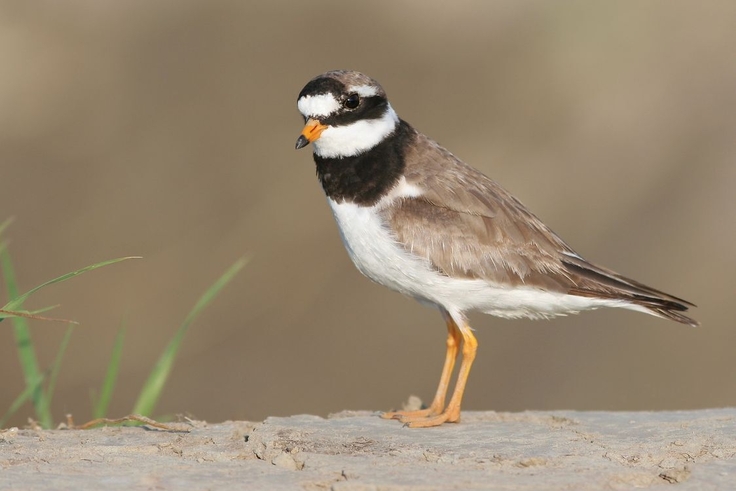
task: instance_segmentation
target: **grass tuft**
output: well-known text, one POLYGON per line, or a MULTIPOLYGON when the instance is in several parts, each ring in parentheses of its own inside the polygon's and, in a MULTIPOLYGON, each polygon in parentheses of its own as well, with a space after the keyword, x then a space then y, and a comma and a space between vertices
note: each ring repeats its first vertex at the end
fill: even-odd
MULTIPOLYGON (((93 270, 109 265, 130 259, 138 259, 141 257, 135 256, 129 256, 100 262, 57 277, 33 288, 25 293, 18 295, 16 287, 16 293, 11 295, 11 300, 4 306, 0 310, 7 312, 18 311, 29 296, 43 288, 53 284, 59 283, 93 270)), ((7 258, 7 264, 10 265, 10 256, 6 249, 0 252, 3 256, 3 269, 5 269, 7 258)), ((23 311, 19 311, 26 314, 32 314, 43 311, 48 310, 47 308, 33 312, 23 311)), ((6 318, 7 314, 0 313, 0 318, 6 318)))
MULTIPOLYGON (((27 391, 35 410, 37 418, 42 427, 50 428, 52 424, 51 412, 43 409, 49 407, 42 384, 44 378, 41 370, 32 340, 27 318, 13 315, 12 319, 16 348, 24 377, 26 388, 22 395, 27 391)), ((0 264, 9 298, 13 299, 19 297, 16 278, 9 252, 5 247, 0 253, 0 264)))
POLYGON ((150 417, 156 405, 170 373, 184 336, 192 323, 196 318, 212 301, 219 293, 248 262, 248 258, 242 258, 237 261, 201 296, 159 358, 143 387, 132 413, 150 417))
POLYGON ((125 331, 124 326, 124 322, 122 322, 115 340, 112 351, 106 374, 101 387, 99 398, 94 402, 93 415, 94 419, 104 418, 106 416, 110 401, 113 393, 119 370, 125 331))
MULTIPOLYGON (((51 376, 47 378, 41 369, 32 339, 27 319, 58 320, 36 315, 54 307, 47 307, 33 311, 23 310, 23 303, 34 293, 47 286, 62 282, 92 270, 129 259, 134 257, 125 257, 97 263, 66 274, 45 282, 20 295, 17 280, 11 257, 5 242, 0 244, 0 265, 9 300, 0 310, 0 322, 8 317, 12 319, 16 348, 23 373, 25 384, 25 389, 12 405, 9 411, 11 415, 17 402, 21 404, 30 399, 34 407, 37 420, 43 428, 52 428, 53 422, 50 407, 51 397, 61 361, 72 332, 71 325, 67 330, 56 358, 50 369, 51 376), (47 388, 42 384, 48 380, 47 388)), ((8 219, 0 224, 0 234, 4 231, 12 220, 8 219)))
MULTIPOLYGON (((97 263, 57 277, 20 294, 12 260, 5 241, 0 241, 0 267, 8 295, 8 302, 0 308, 0 321, 10 318, 13 326, 16 347, 25 382, 25 388, 13 402, 0 420, 0 429, 4 426, 8 419, 26 403, 30 401, 34 408, 37 422, 44 428, 52 428, 53 422, 50 407, 63 358, 74 331, 74 321, 47 317, 38 315, 56 307, 52 306, 30 311, 24 309, 23 305, 28 298, 42 288, 71 279, 89 271, 137 257, 133 256, 114 259, 97 263), (53 362, 47 370, 41 370, 28 325, 28 319, 66 322, 68 326, 53 362)), ((94 421, 79 428, 114 422, 134 421, 140 423, 151 424, 147 417, 152 413, 166 384, 185 334, 198 316, 216 297, 220 292, 247 263, 248 258, 241 258, 232 265, 199 299, 162 353, 141 390, 132 415, 118 420, 109 420, 105 417, 112 397, 119 372, 125 333, 125 322, 121 322, 113 347, 105 376, 101 385, 99 397, 92 394, 94 421)), ((13 220, 9 219, 0 224, 0 236, 13 220)))
POLYGON ((74 329, 74 325, 69 325, 61 342, 55 358, 50 368, 50 374, 48 378, 48 383, 46 388, 44 401, 46 405, 42 409, 43 413, 50 413, 50 405, 55 388, 56 382, 61 366, 62 360, 74 329))
POLYGON ((13 402, 0 420, 0 428, 4 428, 6 423, 17 411, 21 407, 28 401, 30 400, 33 393, 37 390, 41 389, 41 385, 44 380, 43 376, 32 385, 27 385, 21 393, 13 402))

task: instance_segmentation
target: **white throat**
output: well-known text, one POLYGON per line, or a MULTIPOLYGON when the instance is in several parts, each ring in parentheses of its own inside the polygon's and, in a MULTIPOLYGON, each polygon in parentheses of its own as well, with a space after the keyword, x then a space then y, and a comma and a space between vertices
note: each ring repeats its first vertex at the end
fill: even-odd
POLYGON ((376 146, 388 136, 395 131, 399 121, 398 116, 389 104, 384 115, 380 119, 361 120, 351 124, 342 126, 331 126, 324 130, 319 139, 313 142, 314 148, 314 153, 323 158, 339 158, 355 156, 365 152, 376 146))

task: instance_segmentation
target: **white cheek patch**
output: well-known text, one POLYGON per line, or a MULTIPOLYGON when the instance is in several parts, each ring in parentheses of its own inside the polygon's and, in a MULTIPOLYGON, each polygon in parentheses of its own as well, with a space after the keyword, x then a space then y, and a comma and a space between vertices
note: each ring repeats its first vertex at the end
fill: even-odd
POLYGON ((341 106, 332 94, 327 93, 313 96, 310 95, 300 98, 297 104, 299 111, 306 117, 326 117, 338 111, 341 106))
POLYGON ((363 97, 370 97, 378 95, 378 91, 374 86, 366 85, 360 85, 362 86, 349 87, 348 92, 355 93, 363 97))
POLYGON ((313 142, 315 153, 324 158, 338 158, 356 156, 376 146, 395 130, 399 119, 390 104, 381 119, 361 120, 351 124, 342 126, 330 126, 324 130, 318 140, 313 142))

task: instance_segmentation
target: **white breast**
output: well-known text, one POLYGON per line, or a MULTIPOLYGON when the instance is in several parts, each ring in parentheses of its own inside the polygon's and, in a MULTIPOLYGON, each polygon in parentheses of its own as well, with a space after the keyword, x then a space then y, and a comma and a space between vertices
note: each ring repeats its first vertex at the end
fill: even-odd
POLYGON ((589 298, 543 291, 529 287, 513 288, 493 284, 484 280, 451 278, 434 270, 428 261, 408 253, 394 238, 378 211, 381 203, 373 207, 363 207, 350 203, 340 203, 328 198, 345 247, 356 267, 367 277, 380 284, 421 301, 443 307, 452 313, 457 313, 475 310, 502 317, 511 318, 527 317, 534 318, 543 318, 574 313, 603 306, 630 307, 622 302, 589 298))
POLYGON ((436 273, 431 271, 426 261, 412 256, 397 243, 383 223, 376 207, 363 207, 350 203, 338 203, 328 199, 340 232, 342 240, 349 255, 357 268, 365 275, 374 281, 402 293, 425 300, 437 302, 434 298, 428 297, 430 286, 435 280, 436 273))

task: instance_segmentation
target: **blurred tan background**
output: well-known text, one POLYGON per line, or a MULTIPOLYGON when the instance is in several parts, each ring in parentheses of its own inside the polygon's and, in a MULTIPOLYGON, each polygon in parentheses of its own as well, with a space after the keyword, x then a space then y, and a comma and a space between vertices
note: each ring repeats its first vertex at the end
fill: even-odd
MULTIPOLYGON (((736 405, 736 197, 736 2, 623 2, 465 1, 453 2, 244 2, 222 1, 32 2, 20 0, 0 4, 0 218, 17 217, 7 235, 23 289, 93 262, 124 255, 141 255, 145 259, 116 265, 50 288, 27 305, 63 304, 53 315, 80 320, 62 368, 53 407, 58 421, 69 411, 81 422, 90 416, 89 390, 100 386, 119 322, 127 315, 128 329, 112 416, 126 415, 155 360, 199 295, 238 257, 252 252, 252 261, 190 330, 157 413, 186 413, 213 421, 357 409, 390 409, 414 394, 431 400, 443 361, 445 330, 440 314, 361 278, 346 255, 315 175, 310 150, 293 150, 303 123, 295 107, 297 93, 310 78, 331 68, 361 69, 383 83, 398 114, 507 187, 586 258, 699 304, 693 315, 704 324, 698 330, 628 311, 601 311, 545 322, 509 321, 478 315, 471 318, 481 344, 463 408, 479 410, 570 409, 678 409, 736 405)), ((23 388, 9 323, 0 324, 1 413, 23 388)), ((63 324, 32 323, 43 366, 49 365, 63 334, 63 324)), ((32 413, 28 406, 10 423, 23 424, 32 413)))

